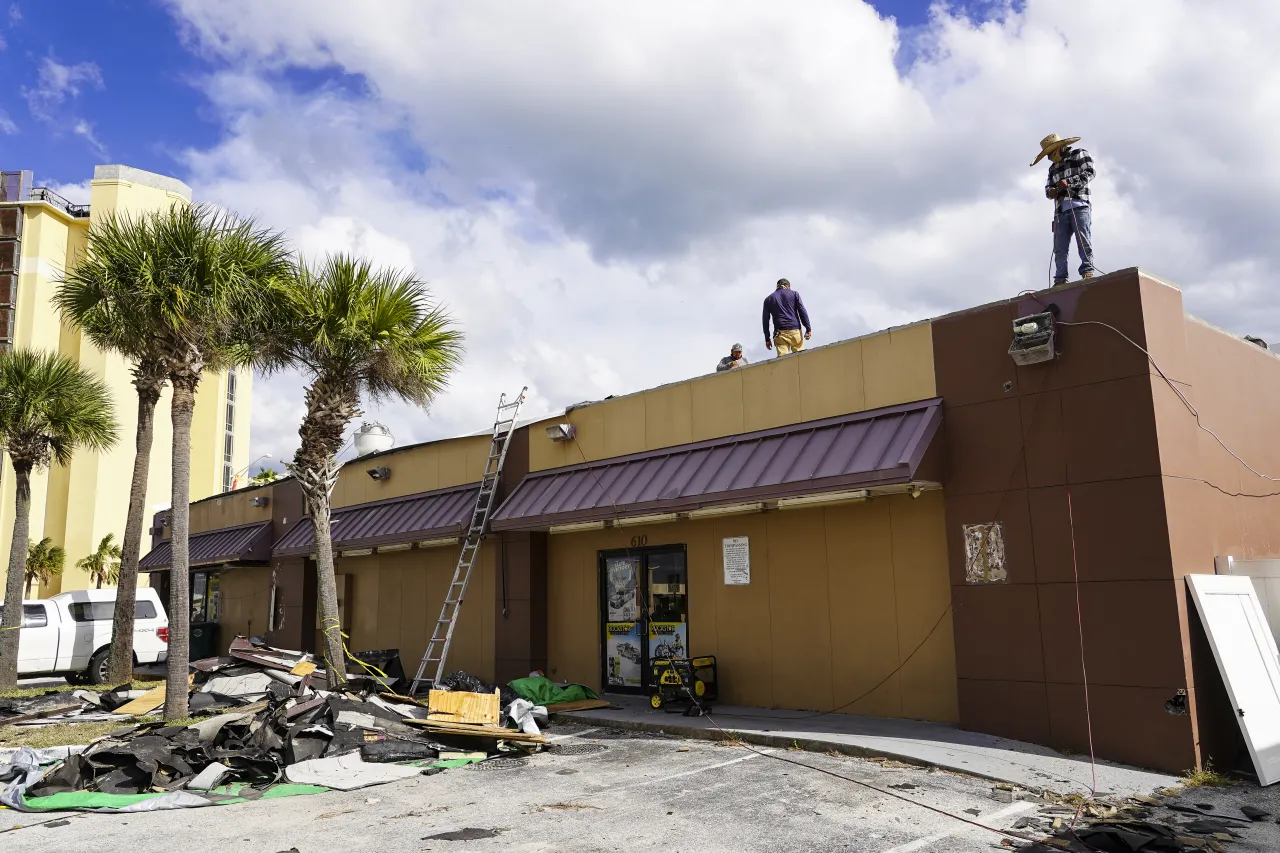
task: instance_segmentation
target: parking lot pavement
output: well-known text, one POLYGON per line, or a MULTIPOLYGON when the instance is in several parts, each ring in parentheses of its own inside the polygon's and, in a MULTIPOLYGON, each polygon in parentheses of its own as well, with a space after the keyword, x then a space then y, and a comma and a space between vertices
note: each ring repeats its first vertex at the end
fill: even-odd
POLYGON ((660 851, 865 851, 869 853, 989 850, 1001 837, 811 768, 826 769, 970 819, 1006 828, 1034 805, 995 801, 990 783, 960 775, 811 752, 763 750, 804 764, 797 766, 735 746, 582 726, 557 726, 549 735, 558 738, 551 751, 521 761, 493 760, 474 767, 367 789, 183 811, 120 815, 27 815, 0 811, 0 827, 58 818, 52 827, 34 825, 0 836, 0 846, 31 853, 72 849, 220 853, 275 853, 296 848, 300 853, 382 851, 660 851), (473 840, 430 838, 469 829, 473 840))

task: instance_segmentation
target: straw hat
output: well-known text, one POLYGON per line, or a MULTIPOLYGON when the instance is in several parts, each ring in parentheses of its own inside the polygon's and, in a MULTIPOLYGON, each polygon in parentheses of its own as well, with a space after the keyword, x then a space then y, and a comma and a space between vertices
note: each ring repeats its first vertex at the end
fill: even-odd
POLYGON ((1062 147, 1073 143, 1079 141, 1080 137, 1072 137, 1064 139, 1060 139, 1056 134, 1050 134, 1041 141, 1042 150, 1032 162, 1030 165, 1035 166, 1043 158, 1052 152, 1062 147))

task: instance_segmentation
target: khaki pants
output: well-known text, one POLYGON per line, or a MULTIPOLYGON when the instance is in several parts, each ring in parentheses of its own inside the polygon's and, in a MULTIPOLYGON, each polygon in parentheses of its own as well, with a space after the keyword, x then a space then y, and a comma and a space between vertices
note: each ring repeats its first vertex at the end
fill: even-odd
POLYGON ((773 340, 774 346, 778 355, 788 354, 802 350, 804 345, 803 333, 799 330, 786 330, 776 332, 773 340))

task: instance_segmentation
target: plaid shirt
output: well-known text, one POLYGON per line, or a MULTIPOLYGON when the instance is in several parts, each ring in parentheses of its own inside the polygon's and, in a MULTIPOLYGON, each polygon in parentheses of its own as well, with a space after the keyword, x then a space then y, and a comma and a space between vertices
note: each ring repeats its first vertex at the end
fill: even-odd
POLYGON ((1067 195, 1072 199, 1089 204, 1089 193, 1088 182, 1094 178, 1095 172, 1092 159, 1084 149, 1067 146, 1062 148, 1062 155, 1059 161, 1050 165, 1046 187, 1046 197, 1055 199, 1055 210, 1060 212, 1062 199, 1056 197, 1056 189, 1059 181, 1066 180, 1068 187, 1067 195))

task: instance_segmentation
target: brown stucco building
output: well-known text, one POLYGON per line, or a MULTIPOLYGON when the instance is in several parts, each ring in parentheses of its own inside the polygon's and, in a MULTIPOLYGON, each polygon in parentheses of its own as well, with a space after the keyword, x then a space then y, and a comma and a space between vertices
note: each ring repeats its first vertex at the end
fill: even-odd
MULTIPOLYGON (((449 663, 488 679, 510 679, 534 669, 606 690, 645 691, 645 657, 670 651, 717 655, 724 703, 933 720, 1080 752, 1087 750, 1087 719, 1098 756, 1176 772, 1212 758, 1220 769, 1237 762, 1238 733, 1182 579, 1187 573, 1213 573, 1214 556, 1280 557, 1280 499, 1222 445, 1261 472, 1280 473, 1280 452, 1270 434, 1280 418, 1280 360, 1264 349, 1185 315, 1178 288, 1133 269, 732 370, 575 408, 515 432, 496 515, 460 621, 449 663), (1015 318, 1055 311, 1057 357, 1021 367, 1008 354, 1015 318), (547 426, 572 424, 572 440, 552 441, 547 426)), ((489 446, 484 434, 402 448, 349 462, 335 492, 334 534, 344 622, 353 649, 399 648, 409 668, 420 658, 447 585, 489 446), (365 472, 376 464, 391 474, 375 482, 365 472)), ((236 634, 261 634, 284 648, 316 648, 314 572, 298 488, 288 480, 192 504, 192 550, 220 598, 202 617, 218 624, 222 647, 236 634)), ((144 564, 164 575, 167 543, 159 542, 144 564)))

